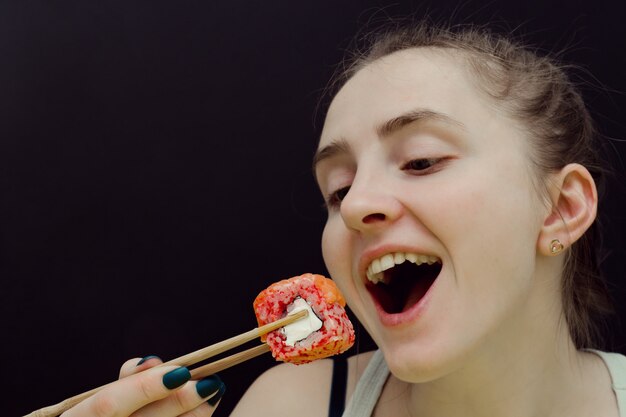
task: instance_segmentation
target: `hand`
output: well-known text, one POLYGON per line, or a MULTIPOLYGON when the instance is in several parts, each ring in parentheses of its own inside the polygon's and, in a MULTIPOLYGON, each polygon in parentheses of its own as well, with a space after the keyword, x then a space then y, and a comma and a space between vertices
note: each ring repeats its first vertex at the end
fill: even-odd
POLYGON ((216 374, 198 381, 190 381, 190 375, 187 368, 172 366, 153 368, 163 362, 158 357, 150 356, 141 360, 137 358, 127 361, 120 370, 120 380, 114 383, 62 414, 63 417, 208 417, 212 415, 219 401, 225 390, 225 386, 216 374))

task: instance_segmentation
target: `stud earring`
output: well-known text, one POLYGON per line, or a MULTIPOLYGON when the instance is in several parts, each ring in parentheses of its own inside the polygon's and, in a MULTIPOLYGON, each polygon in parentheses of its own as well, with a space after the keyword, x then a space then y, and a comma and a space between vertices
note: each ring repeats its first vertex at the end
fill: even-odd
POLYGON ((555 239, 550 242, 549 250, 550 249, 551 254, 557 254, 561 252, 564 248, 563 244, 557 239, 555 239))

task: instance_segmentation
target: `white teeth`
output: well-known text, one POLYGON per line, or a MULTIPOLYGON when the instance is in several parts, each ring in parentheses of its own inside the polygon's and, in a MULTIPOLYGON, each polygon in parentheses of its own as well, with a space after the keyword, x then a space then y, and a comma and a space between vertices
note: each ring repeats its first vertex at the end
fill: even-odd
POLYGON ((406 253, 405 256, 406 260, 407 260, 413 263, 417 263, 419 255, 411 253, 406 253))
POLYGON ((372 271, 374 274, 382 272, 381 261, 378 259, 377 259, 373 261, 371 265, 372 271))
POLYGON ((435 256, 401 252, 397 252, 388 254, 387 254, 373 261, 368 267, 366 274, 369 281, 373 283, 385 282, 383 271, 387 270, 406 261, 419 265, 426 263, 430 265, 434 263, 441 262, 439 258, 435 256))
POLYGON ((392 268, 395 264, 394 259, 394 255, 392 254, 388 254, 383 256, 380 260, 381 267, 383 271, 392 268))
POLYGON ((394 254, 394 263, 396 264, 400 264, 404 262, 406 258, 406 255, 403 253, 399 252, 394 254))
POLYGON ((376 284, 377 283, 383 281, 384 277, 384 274, 380 272, 375 274, 371 272, 371 269, 368 269, 367 274, 366 272, 368 280, 376 284))

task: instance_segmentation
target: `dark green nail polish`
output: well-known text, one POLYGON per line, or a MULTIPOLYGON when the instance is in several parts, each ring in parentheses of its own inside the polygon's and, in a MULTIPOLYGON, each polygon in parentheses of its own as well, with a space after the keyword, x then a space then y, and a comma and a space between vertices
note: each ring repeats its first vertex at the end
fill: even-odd
POLYGON ((226 390, 226 385, 222 382, 220 387, 217 393, 207 401, 211 406, 215 406, 222 397, 226 390))
POLYGON ((182 367, 173 370, 167 373, 163 377, 163 384, 166 388, 170 389, 174 389, 179 387, 188 381, 192 377, 189 371, 186 367, 182 367))
POLYGON ((141 359, 136 365, 136 366, 140 366, 141 365, 147 361, 154 358, 159 359, 161 359, 158 356, 154 355, 150 355, 141 359))
POLYGON ((205 378, 197 382, 196 387, 197 392, 200 397, 205 398, 215 393, 224 385, 219 376, 215 375, 210 376, 205 378))

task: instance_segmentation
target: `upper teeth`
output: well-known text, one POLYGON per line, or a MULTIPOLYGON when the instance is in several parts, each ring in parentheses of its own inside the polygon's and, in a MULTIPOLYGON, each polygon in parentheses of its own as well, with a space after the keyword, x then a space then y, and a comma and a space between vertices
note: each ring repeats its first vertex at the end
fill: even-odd
POLYGON ((383 282, 387 283, 384 279, 383 271, 387 270, 406 261, 419 265, 426 263, 430 265, 437 262, 441 262, 439 258, 435 256, 401 252, 396 252, 384 255, 381 257, 372 261, 368 267, 366 273, 368 280, 374 283, 383 282))

